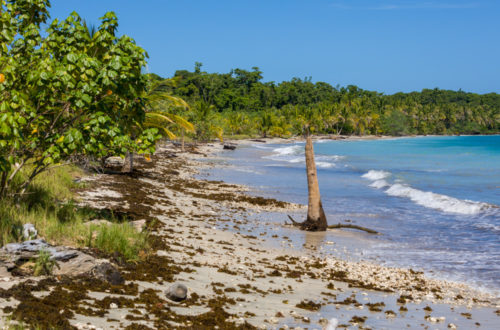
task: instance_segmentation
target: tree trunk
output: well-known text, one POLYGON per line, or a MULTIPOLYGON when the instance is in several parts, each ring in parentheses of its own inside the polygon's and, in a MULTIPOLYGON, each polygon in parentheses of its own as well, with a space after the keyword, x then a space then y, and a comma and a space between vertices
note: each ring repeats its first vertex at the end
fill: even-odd
MULTIPOLYGON (((4 193, 6 190, 6 186, 8 173, 6 172, 2 172, 1 178, 0 189, 0 199, 4 197, 4 193)), ((1 7, 0 10, 1 12, 1 7)))
POLYGON ((320 195, 316 166, 314 158, 314 150, 311 136, 309 134, 306 139, 305 153, 308 188, 308 212, 306 221, 300 224, 301 229, 309 231, 325 231, 327 228, 327 220, 322 205, 320 195))
POLYGON ((131 173, 133 170, 133 153, 129 152, 127 152, 124 163, 121 170, 122 173, 131 173))
POLYGON ((182 129, 181 132, 181 152, 185 152, 185 144, 184 129, 182 129))

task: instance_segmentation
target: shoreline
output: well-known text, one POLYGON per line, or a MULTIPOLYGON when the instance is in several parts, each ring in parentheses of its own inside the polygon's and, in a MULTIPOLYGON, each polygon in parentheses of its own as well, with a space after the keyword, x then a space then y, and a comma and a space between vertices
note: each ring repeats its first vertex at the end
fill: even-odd
MULTIPOLYGON (((418 278, 412 279, 417 283, 421 284, 426 281, 430 283, 434 283, 435 287, 445 288, 449 293, 457 290, 461 292, 447 300, 446 303, 456 306, 482 306, 497 307, 500 302, 498 298, 473 289, 466 284, 432 279, 426 277, 421 273, 412 270, 390 267, 386 267, 371 263, 363 262, 353 262, 351 265, 348 261, 332 258, 337 262, 347 262, 343 266, 345 267, 362 268, 352 276, 358 279, 363 276, 363 268, 369 268, 374 267, 377 272, 384 272, 388 273, 399 272, 403 272, 405 280, 413 275, 418 275, 418 278), (463 294, 469 295, 469 301, 458 299, 454 299, 458 296, 463 296, 463 294), (485 299, 492 299, 491 303, 480 302, 485 299)), ((408 291, 408 287, 403 289, 404 285, 399 290, 399 294, 404 295, 407 293, 418 295, 417 302, 421 299, 431 299, 431 303, 443 303, 442 299, 432 301, 436 296, 432 294, 433 287, 424 294, 413 288, 408 291)), ((203 153, 207 154, 209 158, 222 149, 221 145, 216 144, 212 146, 203 146, 203 153)), ((194 162, 197 169, 191 173, 195 173, 199 171, 200 166, 217 166, 212 164, 206 164, 205 161, 201 164, 195 160, 198 157, 190 157, 194 162)), ((398 286, 394 281, 385 287, 378 287, 377 289, 393 289, 398 286)), ((283 215, 287 212, 296 211, 301 208, 295 205, 292 210, 284 208, 281 212, 283 215)), ((257 213, 275 211, 275 209, 257 208, 257 213)), ((295 250, 285 249, 286 254, 303 253, 295 250)), ((273 139, 271 143, 280 143, 283 139, 273 139)), ((248 190, 248 187, 237 185, 243 191, 248 190)), ((244 140, 240 143, 255 143, 251 140, 244 140)), ((352 280, 348 278, 342 278, 342 280, 352 280)), ((411 281, 404 284, 409 286, 411 281)), ((302 210, 306 210, 303 205, 302 210)), ((337 263, 336 268, 340 265, 337 263)), ((368 281, 368 278, 363 279, 368 281)), ((376 287, 376 284, 371 284, 376 287)), ((265 241, 263 244, 267 245, 265 241)))
MULTIPOLYGON (((475 135, 471 134, 451 135, 405 135, 401 136, 379 135, 341 135, 329 134, 313 135, 313 141, 333 141, 337 140, 346 141, 385 140, 411 138, 436 137, 448 137, 481 136, 499 136, 500 133, 496 133, 492 134, 479 134, 475 135)), ((233 139, 229 136, 224 139, 224 143, 235 144, 250 144, 262 142, 270 144, 285 144, 299 141, 301 142, 306 140, 301 136, 292 136, 287 138, 273 137, 264 137, 236 139, 233 139)))
MULTIPOLYGON (((441 279, 467 285, 476 290, 491 294, 497 297, 500 297, 500 288, 495 285, 488 285, 489 283, 480 282, 481 278, 476 278, 478 281, 470 280, 475 277, 455 276, 457 274, 449 273, 442 273, 439 269, 428 267, 424 267, 417 265, 414 263, 399 263, 393 261, 392 263, 384 262, 383 255, 379 256, 375 256, 370 259, 375 261, 373 262, 380 263, 393 267, 416 267, 420 270, 425 270, 426 274, 431 278, 437 279, 441 279)), ((273 156, 277 154, 280 155, 281 149, 288 152, 289 147, 285 144, 290 143, 298 143, 293 148, 295 158, 297 154, 295 148, 299 148, 303 139, 299 137, 295 139, 284 139, 276 138, 262 139, 261 144, 252 139, 246 139, 235 142, 240 146, 245 146, 245 151, 238 153, 238 157, 245 159, 248 155, 249 159, 257 154, 257 148, 266 150, 262 151, 262 158, 277 160, 269 155, 273 148, 275 153, 271 155, 273 156), (246 152, 247 148, 252 151, 246 152), (283 149, 278 145, 283 145, 283 149)), ((252 193, 258 195, 259 194, 276 198, 278 190, 273 188, 272 185, 267 185, 266 181, 261 179, 256 181, 259 183, 254 184, 246 179, 241 180, 237 178, 239 176, 232 173, 238 173, 238 167, 245 168, 244 162, 238 161, 230 161, 230 164, 226 165, 216 165, 219 166, 226 166, 237 172, 231 172, 231 175, 224 175, 220 173, 221 171, 215 171, 215 177, 224 180, 225 177, 235 182, 239 182, 244 184, 248 183, 252 187, 252 193), (265 189, 261 191, 262 187, 265 189)), ((372 136, 358 137, 356 136, 351 139, 340 139, 345 141, 380 140, 396 139, 399 137, 385 136, 372 136)), ((261 174, 267 171, 262 169, 270 163, 263 163, 255 162, 256 166, 252 161, 252 166, 246 171, 241 170, 241 172, 251 172, 257 174, 261 174)), ((287 191, 283 190, 283 193, 288 196, 284 200, 294 201, 298 200, 307 204, 307 191, 301 192, 300 196, 305 196, 305 201, 304 201, 296 197, 298 192, 295 192, 291 195, 287 195, 287 191)), ((498 207, 494 204, 491 204, 487 202, 478 202, 483 199, 478 199, 471 201, 463 197, 465 202, 481 203, 496 209, 498 207)), ((327 136, 318 136, 315 141, 336 141, 338 137, 334 136, 332 140, 327 136)), ((333 210, 332 217, 335 218, 335 215, 343 213, 341 209, 337 210, 333 210)), ((411 138, 423 138, 427 136, 403 136, 402 139, 411 138)), ((224 155, 223 153, 219 158, 224 160, 224 155)), ((297 162, 294 157, 291 163, 297 162)), ((278 159, 278 163, 281 161, 289 161, 285 160, 278 159)), ((224 154, 228 155, 232 151, 230 151, 224 154)), ((331 224, 337 223, 338 221, 331 222, 331 224)), ((423 188, 419 188, 427 192, 429 192, 423 188)), ((344 215, 350 219, 348 214, 344 215)), ((490 135, 482 135, 486 137, 490 135)), ((390 171, 384 169, 382 171, 390 171)), ((276 185, 280 185, 279 181, 276 185)), ((231 160, 231 157, 226 158, 231 160)), ((366 168, 364 172, 368 171, 366 168)), ((436 135, 434 136, 438 137, 440 136, 436 135)), ((342 152, 340 155, 344 155, 342 152)), ((246 177, 243 174, 242 177, 246 177)), ((425 204, 424 207, 428 207, 425 204)))
MULTIPOLYGON (((461 328, 477 327, 476 322, 490 329, 498 322, 500 302, 498 298, 476 291, 463 284, 429 279, 423 273, 409 269, 385 267, 373 263, 348 261, 333 257, 325 257, 315 248, 290 249, 291 241, 282 230, 297 230, 265 220, 267 216, 282 216, 285 220, 287 213, 304 211, 304 206, 246 194, 249 187, 217 181, 194 179, 201 169, 216 166, 211 159, 223 146, 218 144, 201 145, 191 153, 178 153, 172 146, 159 148, 151 163, 140 161, 137 177, 101 174, 88 178, 91 187, 80 193, 82 202, 93 207, 117 209, 146 219, 151 232, 153 255, 135 266, 120 266, 128 285, 135 285, 137 290, 124 295, 124 288, 111 300, 117 307, 99 305, 104 316, 83 316, 78 309, 70 322, 82 329, 142 326, 153 328, 175 327, 196 329, 201 324, 225 328, 257 328, 322 327, 329 318, 336 318, 345 327, 363 326, 377 328, 383 327, 402 328, 408 324, 417 325, 424 324, 443 328, 457 326, 461 328), (188 286, 188 300, 179 304, 163 298, 165 290, 174 282, 188 286), (274 246, 266 238, 250 231, 256 227, 273 234, 274 246)), ((94 309, 98 299, 105 299, 109 293, 92 293, 93 288, 89 286, 89 296, 94 299, 94 309)), ((312 239, 319 234, 311 233, 312 239)))
MULTIPOLYGON (((500 304, 500 295, 498 290, 491 291, 491 289, 482 286, 478 287, 474 287, 473 284, 457 280, 448 280, 438 276, 426 275, 427 278, 447 282, 453 283, 467 287, 474 291, 481 292, 491 296, 496 297, 498 304, 500 304)), ((369 241, 373 243, 372 237, 361 232, 357 231, 349 231, 334 229, 329 229, 328 232, 335 233, 335 236, 344 236, 348 235, 352 237, 356 237, 357 239, 369 241)), ((344 139, 350 141, 384 139, 390 139, 395 137, 385 136, 367 136, 360 139, 357 136, 352 139, 344 139)), ((210 158, 218 159, 218 156, 222 150, 217 150, 220 149, 214 146, 212 147, 208 147, 206 151, 210 158)), ((266 139, 266 144, 284 144, 283 139, 275 138, 266 139)), ((363 261, 361 262, 373 263, 385 267, 397 269, 407 269, 406 267, 396 266, 385 266, 376 261, 363 261)), ((240 145, 254 145, 255 141, 252 139, 240 140, 240 145)), ((241 186, 257 195, 262 194, 258 189, 248 187, 242 184, 241 186)), ((307 211, 307 205, 300 204, 299 210, 303 212, 307 211)), ((405 136, 400 138, 418 137, 420 136, 405 136)), ((301 138, 294 140, 290 143, 303 140, 301 138)), ((327 140, 323 137, 320 137, 316 140, 327 140)), ((293 210, 291 210, 287 213, 293 215, 293 210)), ((287 212, 281 212, 285 215, 284 220, 286 218, 287 212)), ((336 140, 334 139, 326 139, 329 140, 336 140)), ((300 215, 305 216, 305 213, 300 215)), ((220 166, 218 163, 217 165, 214 166, 220 166)))

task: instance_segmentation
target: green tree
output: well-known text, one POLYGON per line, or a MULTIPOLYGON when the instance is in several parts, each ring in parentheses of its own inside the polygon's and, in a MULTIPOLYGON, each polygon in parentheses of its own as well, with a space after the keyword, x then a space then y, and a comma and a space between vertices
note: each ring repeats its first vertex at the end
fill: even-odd
POLYGON ((19 171, 28 165, 28 178, 16 189, 22 193, 35 177, 55 164, 68 161, 76 156, 103 158, 112 154, 123 155, 128 151, 151 153, 158 138, 157 129, 144 129, 131 138, 132 126, 145 120, 145 114, 141 94, 146 84, 140 70, 146 65, 146 53, 128 36, 116 37, 118 22, 114 13, 107 13, 96 31, 92 33, 75 12, 63 21, 54 20, 45 32, 41 34, 41 27, 49 18, 50 0, 2 0, 0 22, 2 29, 0 36, 0 71, 6 79, 0 85, 0 116, 2 120, 0 127, 0 162, 1 192, 3 196, 19 171))

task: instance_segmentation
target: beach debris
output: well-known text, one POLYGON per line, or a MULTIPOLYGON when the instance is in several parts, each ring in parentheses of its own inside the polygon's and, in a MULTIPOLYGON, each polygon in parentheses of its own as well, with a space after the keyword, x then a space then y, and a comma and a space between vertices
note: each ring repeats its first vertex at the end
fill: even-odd
POLYGON ((444 317, 438 317, 426 316, 425 319, 430 322, 433 323, 440 323, 445 321, 447 319, 444 317))
POLYGON ((88 329, 97 330, 101 330, 103 329, 90 324, 86 324, 82 322, 78 322, 73 325, 76 329, 81 330, 88 329))
POLYGON ((226 150, 234 150, 236 149, 236 145, 234 144, 224 144, 223 149, 226 150))
POLYGON ((184 284, 176 283, 169 287, 165 293, 167 298, 173 301, 179 302, 185 300, 187 296, 187 288, 184 284))
POLYGON ((342 228, 355 229, 359 230, 364 231, 371 234, 380 234, 380 233, 374 230, 364 227, 356 225, 348 224, 343 224, 339 223, 334 225, 330 225, 326 228, 331 229, 338 229, 342 228))
POLYGON ((120 157, 116 156, 112 156, 114 157, 108 157, 105 161, 105 166, 108 167, 120 167, 123 165, 124 161, 124 159, 120 157))
POLYGON ((450 329, 457 329, 457 326, 453 323, 449 323, 447 327, 450 329))
POLYGON ((396 317, 396 313, 395 312, 391 310, 387 310, 386 312, 385 310, 385 314, 387 318, 392 318, 396 317))
POLYGON ((115 303, 111 303, 109 306, 110 309, 114 309, 118 308, 118 305, 115 303))
POLYGON ((25 240, 29 240, 36 239, 38 234, 38 233, 34 225, 30 223, 23 225, 23 237, 25 240))
POLYGON ((319 324, 323 326, 322 330, 335 330, 338 325, 339 321, 335 318, 331 318, 330 320, 324 319, 326 318, 321 318, 319 322, 319 324))

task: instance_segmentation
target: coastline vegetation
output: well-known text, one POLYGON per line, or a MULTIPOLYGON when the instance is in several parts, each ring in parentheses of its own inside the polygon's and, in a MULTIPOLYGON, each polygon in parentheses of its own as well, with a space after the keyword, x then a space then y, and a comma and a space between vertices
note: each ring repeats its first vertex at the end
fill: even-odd
POLYGON ((150 154, 154 152, 156 142, 161 136, 158 129, 144 125, 148 108, 143 96, 149 85, 141 70, 146 64, 147 54, 129 36, 117 36, 118 20, 112 11, 103 16, 99 28, 89 27, 74 11, 66 20, 49 22, 50 0, 1 0, 0 5, 0 239, 2 244, 23 240, 23 224, 32 223, 41 236, 52 243, 80 247, 93 247, 110 254, 116 252, 128 260, 137 259, 139 251, 147 248, 146 233, 137 233, 126 224, 121 224, 112 216, 108 218, 112 223, 109 227, 89 225, 84 221, 95 219, 99 212, 77 206, 73 190, 80 186, 73 181, 76 175, 83 176, 82 170, 70 164, 81 163, 102 165, 109 156, 124 156, 131 153, 150 154))
POLYGON ((84 184, 74 182, 75 177, 83 175, 83 171, 74 166, 62 166, 45 172, 36 178, 22 198, 15 200, 11 198, 3 198, 0 203, 0 245, 23 241, 23 225, 30 223, 34 225, 39 235, 50 243, 57 245, 65 245, 80 248, 94 248, 109 254, 117 253, 127 261, 139 259, 139 251, 148 251, 147 232, 138 232, 131 226, 112 214, 107 215, 103 212, 86 207, 80 207, 74 199, 74 190, 83 188, 84 184), (85 224, 89 221, 98 218, 105 218, 111 224, 85 224))
MULTIPOLYGON (((295 78, 279 83, 262 81, 262 73, 256 66, 250 71, 235 68, 228 73, 208 73, 201 70, 201 63, 196 63, 194 71, 177 70, 172 78, 177 83, 169 88, 171 93, 184 99, 191 104, 195 104, 187 114, 187 118, 196 125, 197 129, 194 139, 206 139, 206 135, 216 136, 217 130, 222 130, 227 137, 241 137, 269 136, 286 137, 293 135, 302 135, 305 121, 311 123, 311 130, 313 134, 376 135, 391 135, 395 136, 416 134, 421 135, 434 134, 439 135, 462 134, 490 134, 500 132, 500 95, 495 93, 479 94, 437 89, 425 89, 420 92, 398 93, 391 95, 365 90, 353 85, 345 87, 333 86, 324 82, 313 83, 310 78, 304 79, 295 78)), ((158 76, 152 75, 157 79, 162 79, 158 76)))

